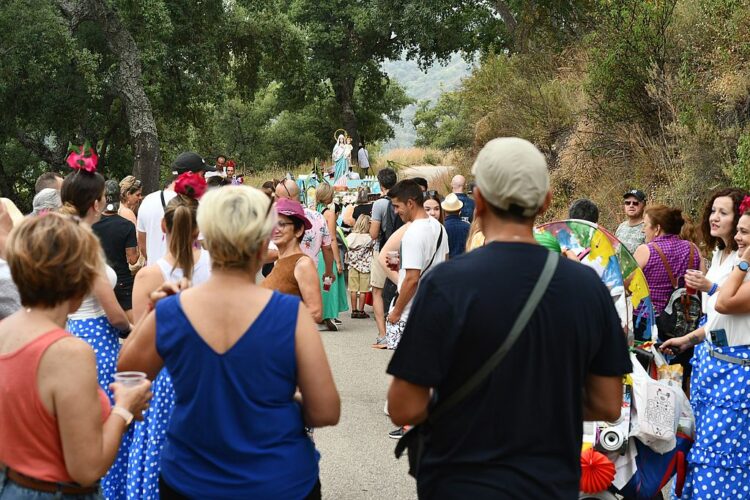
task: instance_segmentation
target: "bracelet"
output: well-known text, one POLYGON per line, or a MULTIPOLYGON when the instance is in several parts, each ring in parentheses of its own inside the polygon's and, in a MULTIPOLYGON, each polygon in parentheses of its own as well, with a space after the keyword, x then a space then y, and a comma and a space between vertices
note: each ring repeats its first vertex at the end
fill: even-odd
POLYGON ((708 296, 711 296, 715 294, 719 287, 717 283, 713 283, 709 291, 707 292, 708 296))

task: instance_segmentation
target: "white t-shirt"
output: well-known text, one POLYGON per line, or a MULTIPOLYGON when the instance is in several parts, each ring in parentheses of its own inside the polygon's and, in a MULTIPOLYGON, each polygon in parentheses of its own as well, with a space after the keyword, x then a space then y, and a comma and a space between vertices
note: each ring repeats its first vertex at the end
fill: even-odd
POLYGON ((165 189, 164 191, 157 191, 148 195, 143 199, 138 212, 137 222, 136 227, 138 232, 146 233, 146 241, 147 265, 153 265, 167 253, 166 235, 162 231, 161 224, 164 214, 164 207, 162 206, 161 193, 163 192, 165 205, 177 195, 174 191, 165 189))
MULTIPOLYGON (((400 253, 400 265, 398 285, 399 293, 405 278, 407 269, 419 269, 421 273, 420 280, 440 263, 446 260, 449 252, 448 237, 442 224, 431 216, 427 218, 414 220, 404 234, 401 242, 400 253), (442 240, 440 244, 440 248, 436 248, 441 231, 442 233, 442 240)), ((402 322, 407 319, 413 299, 412 297, 403 310, 401 317, 402 322)))

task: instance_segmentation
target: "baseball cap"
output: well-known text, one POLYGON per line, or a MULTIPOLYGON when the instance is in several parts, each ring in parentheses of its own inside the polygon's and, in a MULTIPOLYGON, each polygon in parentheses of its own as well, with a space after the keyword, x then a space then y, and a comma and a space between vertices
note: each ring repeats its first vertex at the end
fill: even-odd
POLYGON ((633 196, 641 202, 645 202, 647 199, 645 193, 640 190, 634 189, 632 189, 623 194, 623 199, 633 196))
POLYGON ((204 171, 208 172, 216 170, 216 167, 208 165, 201 156, 194 152, 183 152, 173 162, 172 167, 176 174, 183 173, 188 171, 193 172, 197 172, 204 171))
POLYGON ((119 208, 120 204, 120 188, 119 183, 115 180, 110 179, 105 182, 105 191, 106 211, 112 212, 116 212, 119 208))
POLYGON ((276 203, 276 210, 277 214, 284 215, 288 217, 296 218, 304 223, 305 230, 309 230, 312 228, 312 224, 305 215, 302 205, 298 202, 290 199, 280 198, 276 203))
POLYGON ((493 206, 526 217, 534 217, 543 204, 550 187, 550 181, 545 157, 532 143, 520 138, 507 137, 490 140, 481 150, 472 168, 472 173, 484 199, 493 206))

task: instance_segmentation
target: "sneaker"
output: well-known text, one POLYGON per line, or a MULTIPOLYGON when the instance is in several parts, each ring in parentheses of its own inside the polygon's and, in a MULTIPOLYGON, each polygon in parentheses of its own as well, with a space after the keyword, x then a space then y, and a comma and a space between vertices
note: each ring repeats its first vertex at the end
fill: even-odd
POLYGON ((334 321, 330 319, 325 319, 323 323, 327 328, 330 331, 338 331, 338 328, 334 321))
POLYGON ((400 439, 405 434, 405 430, 404 427, 400 427, 388 433, 390 439, 400 439))
POLYGON ((332 321, 337 325, 341 325, 342 323, 342 321, 337 318, 333 318, 332 321))
POLYGON ((387 348, 387 344, 386 337, 377 337, 375 343, 370 347, 377 349, 385 349, 387 348))

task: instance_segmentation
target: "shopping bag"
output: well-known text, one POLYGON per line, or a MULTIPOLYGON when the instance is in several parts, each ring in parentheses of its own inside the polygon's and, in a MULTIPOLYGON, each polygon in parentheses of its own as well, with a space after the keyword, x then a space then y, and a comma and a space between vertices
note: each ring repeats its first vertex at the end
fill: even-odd
POLYGON ((680 388, 671 381, 665 380, 658 381, 651 378, 636 359, 632 359, 633 369, 633 408, 631 424, 631 435, 656 452, 661 454, 674 450, 676 443, 676 433, 682 412, 682 406, 686 399, 680 388))

